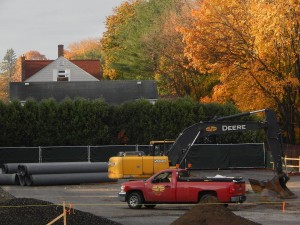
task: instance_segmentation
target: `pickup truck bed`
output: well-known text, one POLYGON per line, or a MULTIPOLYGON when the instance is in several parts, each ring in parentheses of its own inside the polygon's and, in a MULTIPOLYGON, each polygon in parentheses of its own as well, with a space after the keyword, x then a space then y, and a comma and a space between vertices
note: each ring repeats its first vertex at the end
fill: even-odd
POLYGON ((214 182, 232 182, 233 180, 239 182, 239 181, 243 181, 243 178, 239 177, 182 177, 184 178, 180 178, 176 181, 181 182, 205 182, 209 181, 214 182))

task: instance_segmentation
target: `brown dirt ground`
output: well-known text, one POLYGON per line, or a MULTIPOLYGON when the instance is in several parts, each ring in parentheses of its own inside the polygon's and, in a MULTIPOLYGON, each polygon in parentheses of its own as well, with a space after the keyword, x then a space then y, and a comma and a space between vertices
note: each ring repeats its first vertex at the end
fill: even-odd
POLYGON ((173 225, 221 225, 219 224, 226 225, 259 225, 259 223, 256 223, 239 216, 235 215, 231 210, 222 205, 212 204, 202 204, 194 206, 191 210, 190 210, 183 215, 172 223, 170 224, 173 225))
MULTIPOLYGON (((35 199, 25 198, 16 198, 0 188, 0 225, 35 225, 46 224, 59 215, 63 211, 61 206, 52 205, 52 203, 35 199), (46 207, 31 207, 30 205, 42 205, 46 207), (5 206, 14 206, 9 208, 5 206)), ((212 204, 199 204, 194 207, 172 223, 171 225, 221 225, 257 225, 259 224, 236 215, 227 208, 222 205, 212 204)), ((75 225, 77 224, 102 225, 122 225, 118 223, 89 213, 82 212, 78 210, 73 210, 70 216, 67 217, 67 224, 75 225)), ((54 224, 56 225, 63 224, 62 219, 54 224)))
MULTIPOLYGON (((0 188, 0 225, 39 225, 48 223, 60 215, 63 211, 63 207, 52 204, 52 203, 36 199, 28 198, 16 198, 0 188)), ((102 217, 93 215, 93 214, 71 209, 69 214, 67 214, 67 225, 81 225, 85 224, 90 225, 121 225, 121 224, 102 217)), ((63 218, 54 223, 54 225, 63 225, 63 218)))

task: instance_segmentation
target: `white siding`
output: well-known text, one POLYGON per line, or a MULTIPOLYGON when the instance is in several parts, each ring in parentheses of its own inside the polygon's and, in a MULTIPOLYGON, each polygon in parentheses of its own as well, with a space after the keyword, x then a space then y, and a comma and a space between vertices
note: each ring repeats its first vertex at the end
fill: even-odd
POLYGON ((52 82, 57 80, 56 77, 56 73, 57 75, 58 71, 64 70, 68 71, 69 81, 98 81, 98 79, 91 75, 74 64, 65 58, 64 57, 60 57, 54 61, 23 82, 52 82))

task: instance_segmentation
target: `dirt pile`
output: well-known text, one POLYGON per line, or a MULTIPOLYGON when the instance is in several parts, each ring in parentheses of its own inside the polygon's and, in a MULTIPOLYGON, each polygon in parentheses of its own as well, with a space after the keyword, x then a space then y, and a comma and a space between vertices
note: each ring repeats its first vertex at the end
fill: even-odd
POLYGON ((219 224, 226 225, 259 225, 259 223, 256 223, 239 216, 235 215, 231 210, 222 205, 217 205, 211 204, 209 205, 197 205, 183 215, 172 223, 170 224, 173 225, 221 225, 219 224))
MULTIPOLYGON (((16 198, 0 203, 0 225, 42 225, 48 223, 60 215, 63 211, 62 206, 57 206, 52 204, 52 203, 35 199, 25 198, 16 198)), ((88 213, 77 210, 70 209, 71 214, 67 216, 67 225, 81 225, 85 224, 90 225, 120 225, 119 223, 88 213)), ((54 225, 63 225, 63 218, 54 223, 54 225)))

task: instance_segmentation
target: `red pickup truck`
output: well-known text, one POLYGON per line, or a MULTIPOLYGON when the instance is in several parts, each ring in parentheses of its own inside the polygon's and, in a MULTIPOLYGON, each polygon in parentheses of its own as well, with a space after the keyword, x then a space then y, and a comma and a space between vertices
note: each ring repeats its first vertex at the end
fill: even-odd
POLYGON ((189 171, 184 169, 169 169, 165 170, 162 170, 146 180, 127 181, 121 184, 121 190, 118 195, 120 200, 128 203, 128 206, 133 209, 139 209, 143 205, 147 208, 154 208, 156 204, 167 203, 192 203, 217 201, 223 203, 234 203, 238 202, 241 203, 246 200, 245 191, 245 181, 241 178, 217 176, 213 177, 191 177, 189 171))

